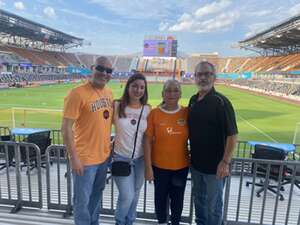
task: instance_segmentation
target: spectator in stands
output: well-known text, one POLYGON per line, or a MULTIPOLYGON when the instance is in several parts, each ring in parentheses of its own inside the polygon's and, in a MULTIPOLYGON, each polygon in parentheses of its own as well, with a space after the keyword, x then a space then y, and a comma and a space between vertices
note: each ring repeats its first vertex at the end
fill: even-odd
POLYGON ((225 183, 225 178, 229 173, 229 165, 236 142, 238 133, 234 111, 230 102, 226 97, 215 91, 214 84, 216 77, 215 68, 210 62, 200 62, 195 69, 195 83, 199 89, 198 93, 191 97, 189 104, 189 117, 188 122, 191 153, 191 169, 193 189, 193 193, 195 208, 195 220, 197 225, 222 225, 223 188, 225 183))
POLYGON ((146 180, 150 181, 154 180, 155 190, 155 210, 159 225, 160 224, 168 224, 168 198, 170 198, 171 218, 171 225, 179 225, 180 223, 183 206, 184 194, 189 166, 189 159, 187 147, 188 134, 187 119, 188 112, 187 108, 180 106, 178 102, 181 96, 181 90, 180 83, 175 80, 169 80, 165 82, 162 93, 163 103, 158 107, 152 110, 148 118, 148 125, 145 138, 145 176, 146 180))
POLYGON ((114 103, 114 112, 115 138, 113 154, 113 161, 125 161, 130 162, 131 170, 129 176, 113 176, 119 192, 118 201, 116 206, 115 219, 117 225, 132 225, 136 218, 136 209, 140 191, 144 182, 144 150, 142 145, 144 133, 147 127, 147 117, 150 111, 150 106, 147 105, 148 97, 147 84, 146 79, 142 74, 136 73, 129 78, 126 84, 122 97, 114 103))
POLYGON ((108 160, 111 152, 110 147, 111 126, 113 114, 113 99, 111 90, 105 86, 110 79, 112 71, 112 63, 105 57, 98 57, 96 62, 91 79, 86 83, 71 90, 65 99, 62 126, 62 130, 64 141, 68 151, 72 168, 74 192, 74 220, 76 225, 98 225, 101 198, 105 184, 108 160))

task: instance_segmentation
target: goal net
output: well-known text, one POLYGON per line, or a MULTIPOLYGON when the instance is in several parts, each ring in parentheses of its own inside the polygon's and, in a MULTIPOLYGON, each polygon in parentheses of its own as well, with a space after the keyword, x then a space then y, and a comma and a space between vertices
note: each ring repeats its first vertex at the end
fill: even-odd
POLYGON ((296 125, 294 134, 293 143, 293 144, 297 144, 300 145, 300 123, 299 121, 296 125))
POLYGON ((28 108, 13 108, 11 109, 12 127, 24 127, 43 128, 56 129, 60 129, 61 123, 62 114, 62 110, 52 109, 29 108, 28 108))

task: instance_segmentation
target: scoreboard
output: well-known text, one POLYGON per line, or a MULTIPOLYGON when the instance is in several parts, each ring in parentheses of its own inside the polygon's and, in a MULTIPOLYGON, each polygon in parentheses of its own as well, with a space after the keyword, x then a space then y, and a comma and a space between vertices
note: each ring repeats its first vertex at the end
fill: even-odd
POLYGON ((143 56, 150 57, 176 57, 177 55, 177 41, 174 37, 170 36, 164 37, 159 36, 157 37, 149 37, 144 39, 143 52, 143 56))

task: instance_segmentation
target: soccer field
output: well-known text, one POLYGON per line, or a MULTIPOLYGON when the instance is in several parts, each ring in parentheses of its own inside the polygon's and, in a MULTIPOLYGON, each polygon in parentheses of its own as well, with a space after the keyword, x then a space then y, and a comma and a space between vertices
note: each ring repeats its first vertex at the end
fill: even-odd
MULTIPOLYGON (((296 105, 265 97, 259 96, 235 89, 223 86, 217 86, 217 90, 227 96, 232 102, 236 111, 239 131, 239 140, 275 141, 280 142, 292 143, 296 124, 300 121, 300 107, 296 105)), ((42 127, 56 129, 60 128, 61 116, 61 112, 57 111, 51 111, 52 109, 61 110, 63 106, 63 99, 69 90, 77 84, 60 84, 58 85, 43 86, 31 88, 10 89, 0 90, 0 126, 13 126, 13 115, 14 113, 15 126, 18 127, 24 126, 29 127, 42 127), (27 108, 34 108, 45 109, 46 111, 25 110, 17 109, 12 113, 12 107, 27 108)), ((149 91, 149 103, 153 106, 158 105, 161 101, 161 94, 162 84, 150 84, 148 89, 149 91)), ((183 85, 181 104, 187 105, 190 96, 196 92, 194 85, 183 85)), ((111 81, 109 85, 113 90, 114 97, 119 98, 123 90, 123 86, 119 83, 111 81)))

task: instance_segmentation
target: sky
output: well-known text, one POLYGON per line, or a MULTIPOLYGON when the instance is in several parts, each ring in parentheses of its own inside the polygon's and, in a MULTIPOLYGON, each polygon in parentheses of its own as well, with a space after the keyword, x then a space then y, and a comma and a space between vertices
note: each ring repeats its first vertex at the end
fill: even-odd
POLYGON ((231 56, 254 55, 254 53, 238 48, 237 43, 242 40, 294 16, 300 14, 300 0, 180 0, 21 0, 0 0, 0 8, 7 11, 67 33, 84 39, 84 46, 71 51, 110 55, 118 54, 122 55, 140 53, 142 52, 144 36, 149 35, 174 35, 178 41, 178 51, 188 54, 195 53, 207 53, 218 52, 220 56, 231 56))

